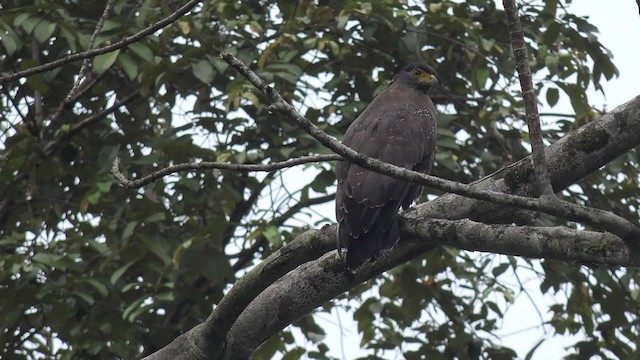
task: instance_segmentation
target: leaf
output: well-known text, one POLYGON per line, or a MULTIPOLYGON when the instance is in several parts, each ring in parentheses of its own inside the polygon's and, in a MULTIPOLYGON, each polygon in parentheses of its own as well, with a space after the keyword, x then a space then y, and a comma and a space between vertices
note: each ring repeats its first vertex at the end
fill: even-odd
POLYGON ((87 202, 94 205, 98 203, 102 194, 98 189, 87 196, 87 202))
POLYGON ((77 291, 77 292, 73 293, 82 299, 90 305, 92 305, 96 302, 95 301, 91 295, 81 292, 77 291))
POLYGON ((543 338, 537 343, 532 347, 526 355, 524 359, 525 360, 530 360, 532 359, 535 352, 538 348, 538 347, 547 339, 543 338))
MULTIPOLYGON (((282 360, 295 360, 303 358, 304 353, 305 355, 305 350, 301 348, 298 347, 288 351, 287 352, 282 358, 282 360)), ((309 334, 306 335, 309 336, 309 334)))
POLYGON ((183 35, 187 35, 191 32, 190 23, 186 21, 178 21, 177 24, 180 31, 183 35))
POLYGON ((12 36, 8 33, 4 33, 0 38, 2 40, 2 44, 8 55, 13 55, 19 47, 20 46, 18 40, 17 40, 12 36))
POLYGON ((205 84, 210 84, 214 77, 214 70, 213 66, 207 60, 202 60, 197 63, 192 64, 192 70, 195 77, 199 80, 205 84))
POLYGON ((39 42, 43 44, 50 38, 55 30, 57 25, 53 23, 43 20, 36 27, 34 31, 34 35, 39 42))
POLYGON ((160 212, 156 213, 147 217, 143 222, 146 223, 151 223, 165 220, 166 219, 165 214, 164 212, 160 212))
POLYGON ((30 14, 28 13, 22 13, 14 18, 13 25, 17 27, 19 26, 26 20, 30 17, 30 14))
POLYGON ((558 103, 559 99, 559 90, 556 88, 549 88, 547 91, 546 96, 547 102, 550 107, 553 107, 558 103))
POLYGON ((67 266, 62 260, 65 256, 48 253, 36 253, 32 258, 33 261, 61 270, 66 270, 67 266))
POLYGON ((180 268, 180 265, 185 252, 190 248, 194 240, 190 239, 185 241, 178 246, 174 252, 174 254, 172 260, 173 264, 176 268, 180 268))
POLYGON ((103 74, 114 64, 117 59, 121 49, 119 49, 112 52, 105 54, 97 56, 93 60, 93 67, 95 72, 99 75, 103 74))
POLYGON ((509 263, 501 263, 501 264, 492 269, 492 274, 493 272, 494 277, 497 277, 506 271, 510 265, 509 263))
POLYGON ((490 72, 488 68, 481 68, 476 71, 476 79, 478 83, 478 86, 481 88, 485 87, 488 78, 490 74, 490 72))
POLYGON ((34 31, 35 27, 44 19, 42 19, 38 17, 31 17, 22 22, 22 28, 24 29, 27 34, 31 34, 34 31))
POLYGON ((274 248, 279 248, 281 245, 281 236, 279 231, 277 227, 271 225, 266 227, 267 228, 263 230, 262 234, 269 242, 274 248))
POLYGON ((145 307, 146 306, 142 305, 145 299, 145 297, 141 297, 132 303, 124 310, 122 315, 122 319, 130 321, 136 320, 135 319, 142 309, 143 311, 145 307))
POLYGON ((153 62, 154 56, 152 51, 145 45, 139 42, 136 42, 129 45, 128 48, 129 49, 134 53, 143 59, 148 62, 153 62))
POLYGON ((132 58, 126 53, 122 53, 118 58, 118 62, 119 64, 125 72, 129 80, 134 80, 139 74, 138 70, 138 66, 136 62, 134 62, 132 58))
POLYGON ((96 279, 91 278, 86 280, 87 284, 88 283, 100 293, 103 297, 107 296, 109 292, 107 287, 96 279))
POLYGON ((68 29, 63 25, 61 25, 61 29, 62 35, 67 41, 67 43, 69 47, 73 52, 77 52, 77 41, 76 37, 73 32, 68 29))
POLYGON ((550 54, 552 55, 547 55, 545 58, 545 66, 547 67, 551 74, 556 74, 558 71, 558 66, 560 58, 558 54, 550 54))
POLYGON ((138 224, 138 222, 136 221, 132 221, 128 223, 123 232, 121 237, 124 241, 125 240, 130 237, 138 224))
POLYGON ((119 279, 128 269, 130 267, 139 260, 135 259, 122 266, 115 271, 113 273, 110 278, 110 283, 114 285, 116 284, 116 283, 119 279))

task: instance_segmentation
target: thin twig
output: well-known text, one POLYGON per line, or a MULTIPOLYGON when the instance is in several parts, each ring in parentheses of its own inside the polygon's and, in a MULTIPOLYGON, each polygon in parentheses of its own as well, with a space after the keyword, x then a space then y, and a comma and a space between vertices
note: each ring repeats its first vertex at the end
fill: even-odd
POLYGON ((342 144, 327 134, 298 112, 294 107, 287 103, 275 89, 268 85, 241 61, 229 53, 222 53, 220 57, 233 67, 271 100, 273 104, 269 109, 281 111, 286 114, 304 130, 326 147, 353 163, 363 167, 389 176, 436 189, 498 204, 542 212, 572 221, 583 222, 595 227, 611 232, 626 240, 640 240, 640 229, 636 225, 625 219, 607 211, 585 207, 566 202, 561 202, 548 197, 538 199, 485 190, 477 189, 471 186, 424 174, 389 164, 362 154, 342 144))
POLYGON ((140 92, 136 91, 115 102, 112 106, 111 106, 103 110, 84 119, 73 126, 69 131, 65 133, 59 138, 51 141, 43 146, 43 151, 48 154, 60 143, 60 141, 66 140, 74 136, 79 132, 91 125, 103 119, 107 115, 113 112, 123 105, 127 104, 138 96, 140 92))
POLYGON ((119 101, 115 102, 112 106, 86 118, 74 125, 64 137, 65 139, 73 136, 82 130, 104 118, 105 116, 114 111, 133 100, 140 95, 138 91, 134 91, 134 92, 127 95, 119 101))
MULTIPOLYGON (((102 15, 98 22, 87 47, 87 50, 91 50, 93 49, 98 35, 103 27, 106 20, 113 7, 115 0, 109 0, 106 5, 102 15)), ((64 101, 65 103, 69 101, 73 96, 78 87, 84 78, 90 63, 89 59, 85 58, 81 66, 78 76, 71 89, 64 101)))
POLYGON ((135 180, 129 180, 120 172, 120 160, 117 156, 112 163, 112 173, 122 186, 129 188, 138 188, 170 174, 182 171, 219 169, 239 171, 272 171, 295 166, 307 163, 342 160, 341 156, 334 154, 325 154, 323 155, 317 155, 305 156, 284 161, 266 164, 240 164, 216 162, 191 162, 178 164, 164 168, 142 178, 135 180))
POLYGON ((191 0, 167 17, 135 34, 125 38, 117 43, 99 48, 69 55, 60 59, 21 71, 6 76, 0 77, 0 84, 10 81, 47 71, 75 61, 93 57, 111 52, 124 47, 152 34, 176 21, 203 0, 191 0))
MULTIPOLYGON (((44 105, 42 93, 36 88, 34 91, 33 96, 34 100, 33 104, 34 108, 33 121, 34 124, 42 124, 44 117, 44 105)), ((37 64, 41 64, 41 47, 36 37, 32 37, 31 46, 32 57, 33 61, 37 64)))
POLYGON ((522 27, 518 15, 518 9, 514 0, 503 0, 503 4, 508 22, 509 31, 513 50, 515 57, 516 65, 523 97, 527 123, 529 130, 530 141, 532 148, 532 157, 539 194, 551 197, 555 197, 551 183, 545 156, 545 146, 543 141, 537 104, 537 97, 533 86, 531 70, 528 63, 528 54, 525 45, 522 27))

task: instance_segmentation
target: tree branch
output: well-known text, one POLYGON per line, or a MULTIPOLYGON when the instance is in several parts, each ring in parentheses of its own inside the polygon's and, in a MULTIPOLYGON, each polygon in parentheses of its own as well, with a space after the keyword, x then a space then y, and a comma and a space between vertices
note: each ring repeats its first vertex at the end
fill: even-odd
MULTIPOLYGON (((115 0, 109 0, 106 5, 102 15, 101 16, 91 37, 86 50, 92 50, 94 47, 96 39, 101 30, 113 7, 115 0)), ((84 78, 87 70, 90 64, 87 57, 85 58, 82 63, 78 76, 71 89, 63 102, 65 103, 71 100, 75 93, 78 87, 84 78)))
POLYGON ((134 91, 133 93, 129 94, 122 99, 116 102, 111 106, 98 112, 88 117, 77 123, 67 132, 61 135, 60 138, 52 140, 43 146, 43 150, 46 154, 50 154, 57 145, 62 141, 67 140, 86 128, 103 119, 107 115, 115 111, 120 107, 128 103, 140 95, 138 91, 134 91))
POLYGON ((544 196, 555 197, 551 184, 545 156, 544 145, 540 123, 540 118, 537 106, 537 97, 533 86, 531 70, 528 63, 528 55, 524 40, 523 32, 518 14, 518 9, 514 0, 503 0, 503 4, 507 18, 512 47, 515 56, 516 68, 517 69, 525 107, 526 119, 529 130, 530 141, 532 148, 532 157, 534 165, 536 179, 539 189, 539 194, 544 196))
POLYGON ((191 0, 167 17, 135 34, 128 37, 114 44, 95 49, 69 55, 57 60, 34 67, 5 76, 0 77, 0 84, 47 71, 64 65, 72 62, 105 54, 124 47, 154 33, 158 30, 170 25, 181 17, 203 0, 191 0))
POLYGON ((134 180, 127 179, 120 171, 120 160, 117 156, 112 163, 112 173, 122 186, 129 188, 137 188, 143 186, 170 174, 182 171, 198 170, 221 169, 240 171, 272 171, 312 162, 336 161, 343 159, 339 155, 333 154, 325 154, 323 155, 317 155, 305 156, 284 161, 266 164, 239 164, 216 162, 188 162, 166 167, 140 179, 134 180))
POLYGON ((472 186, 443 179, 413 171, 386 163, 359 153, 337 141, 299 113, 294 107, 287 103, 277 91, 267 84, 241 61, 229 53, 222 53, 220 57, 232 66, 270 99, 274 103, 269 108, 283 112, 314 138, 331 150, 353 163, 363 167, 389 176, 436 189, 498 204, 542 212, 572 221, 583 222, 595 227, 611 232, 626 240, 640 240, 640 228, 631 222, 612 213, 603 210, 590 208, 565 202, 561 203, 545 197, 538 199, 501 193, 493 191, 476 189, 472 186))
MULTIPOLYGON (((615 159, 640 145, 640 139, 637 135, 640 131, 640 95, 628 101, 595 120, 568 134, 546 148, 546 157, 548 161, 552 184, 556 193, 577 182, 589 174, 601 168, 615 159)), ((426 203, 413 208, 428 209, 428 217, 452 219, 467 218, 484 222, 514 222, 518 216, 513 209, 482 201, 470 201, 465 197, 453 194, 446 194, 426 203)), ((490 175, 471 184, 476 189, 488 190, 525 196, 536 196, 538 189, 533 176, 534 170, 529 156, 503 168, 490 175)), ((527 211, 519 211, 526 217, 530 217, 527 211)))
MULTIPOLYGON (((612 234, 575 230, 564 227, 544 227, 489 225, 467 220, 447 220, 422 218, 410 221, 402 221, 401 240, 392 251, 383 253, 375 262, 364 264, 355 275, 344 270, 344 262, 334 250, 315 261, 307 263, 284 276, 258 296, 241 315, 228 334, 224 359, 249 358, 255 349, 272 335, 324 303, 361 283, 413 258, 420 256, 435 246, 448 245, 464 249, 538 258, 556 259, 619 266, 640 266, 640 256, 623 241, 612 234)), ((321 229, 327 239, 335 236, 335 225, 321 229)))

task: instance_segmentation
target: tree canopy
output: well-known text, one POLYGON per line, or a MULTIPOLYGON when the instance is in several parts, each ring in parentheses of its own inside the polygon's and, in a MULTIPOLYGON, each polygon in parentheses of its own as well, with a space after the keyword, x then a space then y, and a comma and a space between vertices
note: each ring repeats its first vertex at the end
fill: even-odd
MULTIPOLYGON (((316 208, 333 202, 335 186, 335 155, 286 112, 272 106, 274 96, 256 87, 220 54, 230 54, 246 65, 319 129, 337 139, 402 65, 419 61, 434 65, 444 89, 431 93, 439 111, 436 162, 432 175, 481 190, 535 197, 535 174, 529 156, 531 145, 505 11, 494 1, 340 1, 336 0, 72 1, 9 0, 0 5, 0 314, 1 357, 9 359, 136 358, 243 358, 332 358, 323 328, 315 315, 339 308, 352 314, 360 333, 361 347, 381 359, 387 350, 400 351, 405 358, 511 359, 518 355, 495 336, 506 310, 525 289, 511 280, 523 271, 536 276, 542 293, 565 294, 540 315, 550 335, 579 334, 580 338, 568 351, 569 358, 630 358, 640 353, 640 295, 637 247, 598 220, 496 204, 426 187, 417 206, 403 214, 401 240, 395 249, 352 275, 336 253, 333 216, 316 208), (196 163, 211 162, 258 167, 316 154, 323 160, 259 172, 232 168, 200 169, 196 163), (125 187, 112 173, 115 157, 125 178, 138 179, 171 165, 194 163, 143 185, 125 187), (294 340, 294 330, 308 340, 303 347, 294 340)), ((541 113, 551 185, 562 200, 611 212, 638 225, 640 97, 609 112, 592 107, 586 91, 618 75, 610 53, 599 41, 597 29, 584 18, 572 14, 569 0, 519 2, 519 12, 537 98, 551 109, 566 98, 574 111, 566 114, 541 113)))

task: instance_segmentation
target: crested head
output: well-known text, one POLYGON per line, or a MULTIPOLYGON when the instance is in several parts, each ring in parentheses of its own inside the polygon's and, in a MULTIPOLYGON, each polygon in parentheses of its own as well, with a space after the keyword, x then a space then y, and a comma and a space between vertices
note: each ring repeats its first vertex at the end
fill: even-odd
POLYGON ((435 71, 431 66, 421 63, 415 63, 404 66, 394 77, 394 81, 418 89, 425 91, 428 91, 432 86, 437 85, 438 81, 435 71))

